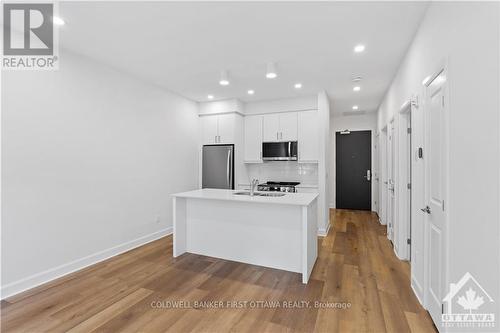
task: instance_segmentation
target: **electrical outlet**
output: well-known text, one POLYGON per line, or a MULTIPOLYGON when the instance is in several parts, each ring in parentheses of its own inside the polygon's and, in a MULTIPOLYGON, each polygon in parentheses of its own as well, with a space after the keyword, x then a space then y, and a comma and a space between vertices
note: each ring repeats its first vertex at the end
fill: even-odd
POLYGON ((156 214, 155 221, 158 225, 161 221, 161 218, 159 214, 157 216, 156 214))

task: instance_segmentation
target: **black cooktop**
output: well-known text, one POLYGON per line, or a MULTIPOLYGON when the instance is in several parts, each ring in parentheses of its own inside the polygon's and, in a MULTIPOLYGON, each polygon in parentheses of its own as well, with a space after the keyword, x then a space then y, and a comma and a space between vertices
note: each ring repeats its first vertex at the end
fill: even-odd
POLYGON ((300 184, 300 182, 281 182, 269 181, 261 185, 279 186, 295 186, 300 184))

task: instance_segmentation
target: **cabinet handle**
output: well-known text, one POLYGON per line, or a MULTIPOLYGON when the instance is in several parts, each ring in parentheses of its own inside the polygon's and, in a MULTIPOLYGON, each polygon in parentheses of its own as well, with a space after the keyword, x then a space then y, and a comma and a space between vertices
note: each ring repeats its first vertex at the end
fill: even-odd
POLYGON ((279 132, 275 133, 277 134, 277 140, 279 140, 279 132))
POLYGON ((282 132, 280 132, 280 138, 282 141, 282 132))

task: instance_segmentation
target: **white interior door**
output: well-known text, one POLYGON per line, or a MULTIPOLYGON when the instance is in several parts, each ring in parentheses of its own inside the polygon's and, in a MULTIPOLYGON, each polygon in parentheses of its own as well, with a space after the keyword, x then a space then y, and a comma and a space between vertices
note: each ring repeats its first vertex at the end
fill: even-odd
POLYGON ((387 224, 387 187, 388 183, 387 180, 387 128, 383 128, 381 132, 380 139, 380 185, 381 183, 380 190, 380 210, 381 208, 380 219, 382 224, 385 225, 387 224))
POLYGON ((426 216, 428 228, 428 266, 427 302, 428 309, 435 323, 439 327, 441 322, 442 306, 442 300, 444 296, 446 276, 446 252, 445 248, 446 240, 445 201, 446 183, 444 173, 447 153, 446 149, 445 104, 445 87, 446 79, 445 72, 443 71, 428 84, 426 91, 426 106, 425 110, 426 124, 426 151, 424 157, 427 172, 425 177, 426 195, 426 207, 421 208, 426 216))
POLYGON ((391 122, 388 127, 387 154, 387 168, 388 172, 387 189, 387 196, 388 200, 387 211, 388 221, 387 228, 388 238, 394 242, 394 234, 395 202, 395 197, 394 164, 394 122, 391 122))
POLYGON ((419 150, 424 147, 424 119, 422 110, 418 106, 418 109, 411 109, 411 126, 412 130, 411 143, 411 238, 411 284, 421 302, 423 303, 424 297, 425 275, 425 223, 424 214, 420 209, 425 206, 425 168, 424 159, 419 154, 419 150))

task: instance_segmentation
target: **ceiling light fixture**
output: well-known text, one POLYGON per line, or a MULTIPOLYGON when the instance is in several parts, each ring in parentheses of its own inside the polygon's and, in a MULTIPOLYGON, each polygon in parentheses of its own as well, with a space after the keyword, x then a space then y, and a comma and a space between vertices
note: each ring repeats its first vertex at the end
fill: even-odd
POLYGON ((355 82, 359 82, 363 79, 362 78, 361 76, 357 76, 353 78, 352 81, 355 82))
POLYGON ((220 85, 225 86, 229 85, 230 84, 228 76, 228 72, 226 71, 222 71, 221 74, 219 82, 220 85))
POLYGON ((61 26, 65 24, 65 22, 62 18, 55 16, 53 16, 52 20, 55 25, 57 25, 61 26))
POLYGON ((359 44, 354 47, 354 52, 356 53, 360 53, 364 51, 365 50, 365 46, 361 44, 359 44))
POLYGON ((254 90, 249 90, 246 92, 250 95, 253 95, 255 93, 254 90))
POLYGON ((266 77, 266 78, 271 79, 273 79, 277 77, 277 73, 275 64, 271 62, 267 64, 266 77))
POLYGON ((301 83, 297 83, 294 85, 295 89, 301 89, 302 88, 302 84, 301 83))
POLYGON ((357 92, 361 90, 360 86, 354 86, 353 89, 353 91, 357 92))
POLYGON ((206 97, 210 100, 211 100, 215 97, 213 95, 209 95, 206 97))
POLYGON ((359 107, 357 105, 353 105, 355 106, 352 106, 353 111, 354 110, 358 110, 359 107))

